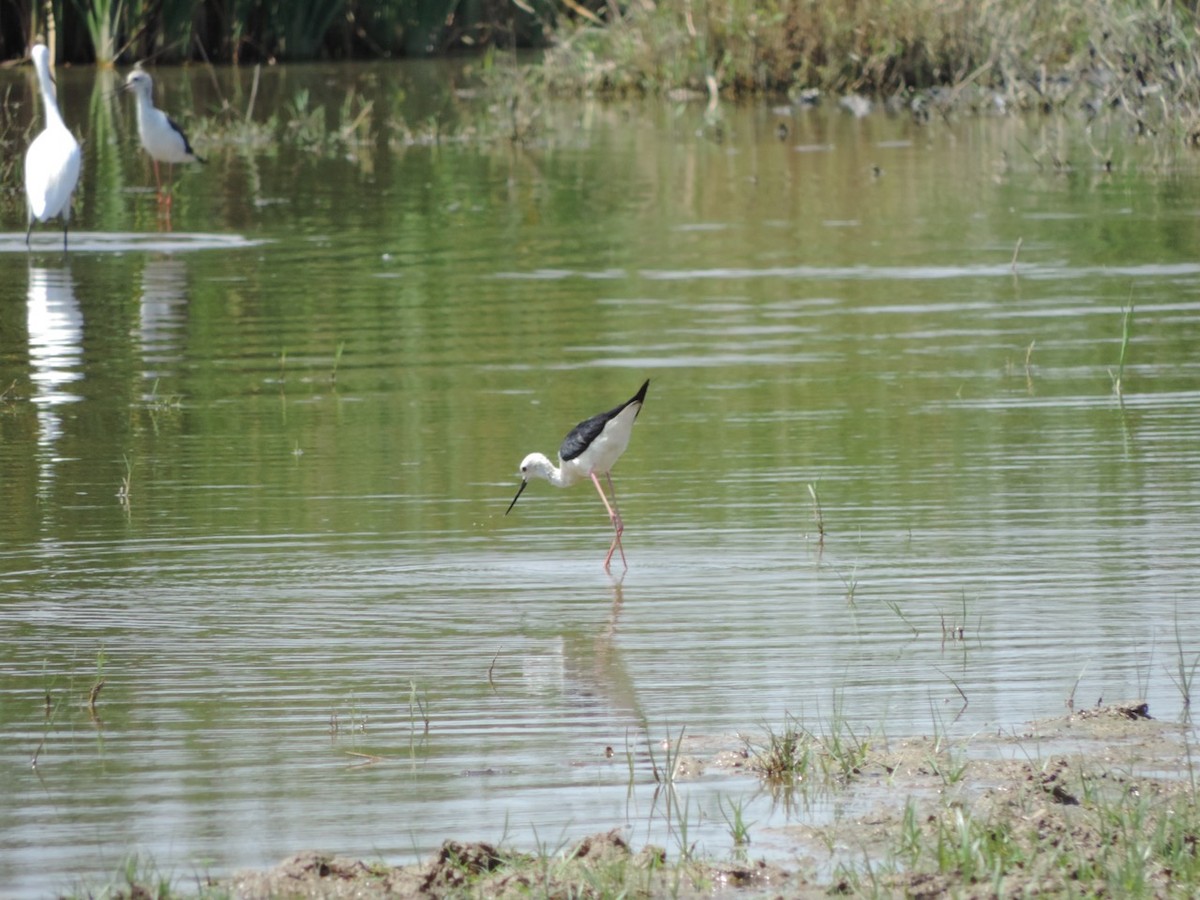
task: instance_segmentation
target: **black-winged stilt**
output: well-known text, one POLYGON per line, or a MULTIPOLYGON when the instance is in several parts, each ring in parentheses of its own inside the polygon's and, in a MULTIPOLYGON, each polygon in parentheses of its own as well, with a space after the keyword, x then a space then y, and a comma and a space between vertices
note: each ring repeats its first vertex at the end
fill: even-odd
POLYGON ((138 132, 142 147, 152 159, 158 189, 160 193, 162 188, 159 170, 159 162, 166 162, 169 167, 176 163, 198 162, 203 164, 203 159, 196 155, 182 129, 165 113, 153 105, 153 84, 151 76, 143 70, 137 68, 127 76, 123 89, 136 95, 138 132))
POLYGON ((81 151, 78 143, 63 121, 56 99, 56 86, 50 70, 48 47, 38 42, 30 51, 36 71, 44 106, 46 125, 29 146, 24 163, 24 180, 28 211, 26 242, 28 246, 34 222, 45 222, 56 216, 61 216, 63 224, 64 252, 67 248, 67 235, 72 196, 79 178, 81 167, 81 151))
POLYGON ((535 452, 525 456, 520 465, 522 482, 505 515, 512 510, 531 478, 543 478, 558 487, 568 487, 582 479, 591 478, 607 510, 614 529, 614 537, 603 565, 608 571, 614 551, 620 550, 623 564, 628 568, 621 542, 623 528, 609 471, 627 447, 634 423, 644 402, 649 383, 648 378, 633 397, 610 410, 591 417, 579 423, 567 434, 559 450, 559 466, 555 466, 545 455, 535 452), (606 478, 612 498, 610 502, 597 478, 602 473, 606 478))

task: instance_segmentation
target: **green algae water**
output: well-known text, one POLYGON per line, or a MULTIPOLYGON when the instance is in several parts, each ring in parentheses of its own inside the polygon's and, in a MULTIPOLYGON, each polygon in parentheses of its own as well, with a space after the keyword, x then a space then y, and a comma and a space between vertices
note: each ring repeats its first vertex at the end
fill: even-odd
MULTIPOLYGON (((0 879, 11 896, 43 896, 111 875, 132 852, 183 878, 269 864, 307 846, 403 863, 451 838, 533 842, 612 828, 678 850, 654 792, 652 749, 680 730, 717 739, 798 718, 815 730, 833 718, 892 735, 1006 729, 1076 704, 1144 697, 1160 718, 1183 711, 1167 659, 1200 653, 1200 255, 1200 180, 1192 157, 1165 160, 1129 139, 1048 122, 983 117, 923 125, 879 114, 858 120, 835 109, 575 103, 543 110, 539 129, 514 144, 452 69, 385 64, 264 69, 249 120, 235 128, 219 103, 249 108, 253 72, 156 71, 157 102, 187 125, 205 167, 175 167, 171 203, 156 198, 149 163, 139 154, 132 102, 84 69, 59 72, 63 113, 86 147, 69 256, 55 227, 37 229, 27 254, 19 197, 10 196, 0 254, 0 879), (646 377, 652 382, 628 450, 613 472, 626 527, 627 574, 602 571, 611 530, 595 490, 534 483, 506 518, 525 453, 552 453, 574 423, 631 395, 646 377), (1119 397, 1114 390, 1129 304, 1133 309, 1119 397)), ((719 776, 684 784, 699 851, 730 852, 719 803, 736 800, 761 828, 824 812, 774 806, 751 778, 719 776)), ((4 73, 32 116, 29 73, 4 73)))

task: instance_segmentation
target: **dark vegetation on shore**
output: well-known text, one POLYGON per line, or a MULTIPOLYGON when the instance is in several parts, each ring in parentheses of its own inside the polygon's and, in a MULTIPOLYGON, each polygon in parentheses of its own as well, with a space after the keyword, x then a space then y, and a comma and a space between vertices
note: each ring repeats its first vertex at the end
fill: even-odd
POLYGON ((872 97, 920 119, 962 112, 1060 111, 1090 119, 1115 113, 1138 135, 1179 138, 1195 144, 1200 133, 1200 26, 1195 3, 1066 0, 1052 5, 1032 0, 869 0, 854 3, 724 0, 694 7, 676 2, 632 9, 612 24, 587 24, 558 29, 539 72, 549 91, 619 95, 639 93, 677 95, 695 92, 715 99, 760 94, 786 95, 795 102, 808 102, 823 95, 872 97))
POLYGON ((1127 107, 1152 130, 1164 110, 1184 110, 1191 121, 1200 109, 1200 34, 1196 0, 1067 0, 1051 4, 1035 0, 785 0, 512 0, 337 0, 207 0, 198 4, 179 0, 26 0, 0 7, 0 58, 22 59, 33 35, 45 37, 62 62, 130 65, 135 61, 232 63, 382 58, 485 50, 545 49, 542 71, 547 88, 557 93, 660 94, 683 90, 730 96, 745 94, 861 93, 892 97, 935 91, 934 103, 964 100, 976 105, 1033 108, 1076 103, 1096 109, 1106 105, 1127 107))
MULTIPOLYGON (((1200 0, 1071 0, 1050 4, 1035 0, 784 0, 511 0, 337 0, 207 0, 198 4, 174 0, 28 0, 0 7, 0 57, 19 61, 33 35, 48 41, 61 63, 242 63, 389 58, 484 52, 488 86, 500 99, 532 109, 550 96, 666 96, 673 99, 772 96, 807 104, 821 97, 868 97, 921 119, 964 112, 1062 111, 1088 119, 1116 114, 1134 134, 1198 144, 1200 136, 1200 0), (529 64, 493 64, 521 49, 538 51, 529 64)), ((853 101, 854 112, 869 107, 853 101)))
POLYGON ((498 46, 508 48, 543 46, 565 7, 552 0, 272 0, 17 0, 0 5, 0 60, 22 60, 36 37, 46 41, 60 64, 132 65, 136 61, 237 63, 268 63, 426 56, 498 46))

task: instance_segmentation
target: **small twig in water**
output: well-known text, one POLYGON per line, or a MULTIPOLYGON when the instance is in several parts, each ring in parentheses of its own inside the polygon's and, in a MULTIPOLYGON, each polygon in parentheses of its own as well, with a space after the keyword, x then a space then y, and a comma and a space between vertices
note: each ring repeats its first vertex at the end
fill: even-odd
POLYGON ((821 542, 822 542, 825 535, 825 531, 823 519, 823 513, 815 483, 809 481, 807 488, 813 502, 813 506, 814 516, 821 542))
POLYGON ((1017 262, 1019 253, 1024 239, 1018 236, 1011 261, 1011 270, 1015 273, 1017 269, 1017 262))
POLYGON ((99 679, 92 687, 89 693, 88 708, 89 714, 93 719, 97 719, 96 705, 98 697, 106 683, 106 679, 99 679))
POLYGON ((102 649, 97 652, 96 675, 96 679, 89 693, 88 708, 89 714, 93 721, 97 721, 96 703, 100 692, 106 684, 106 680, 103 675, 106 659, 105 651, 102 649))
POLYGON ((836 568, 833 569, 842 582, 846 590, 846 600, 849 605, 854 605, 857 586, 857 581, 854 574, 853 568, 849 577, 843 575, 841 571, 836 568))
POLYGON ((494 692, 498 692, 493 679, 493 674, 496 662, 500 651, 497 650, 489 666, 488 673, 488 682, 494 692))
POLYGON ((1087 669, 1087 665, 1086 662, 1083 668, 1075 680, 1065 704, 1070 711, 1073 712, 1075 708, 1075 693, 1087 669))
POLYGON ((338 370, 345 347, 345 341, 341 341, 336 348, 333 366, 330 379, 332 383, 336 384, 338 375, 338 370))
POLYGON ((959 695, 963 700, 963 705, 952 722, 953 725, 965 712, 969 705, 969 701, 966 694, 956 680, 950 676, 940 668, 935 667, 937 671, 949 680, 959 695))
POLYGON ((117 495, 122 505, 128 508, 131 497, 133 462, 127 453, 123 458, 125 465, 125 473, 121 481, 121 485, 118 490, 117 495))
POLYGON ((424 733, 428 735, 430 728, 430 719, 428 711, 427 703, 423 703, 420 697, 418 697, 415 682, 410 680, 410 703, 409 701, 410 721, 413 717, 413 711, 414 705, 420 714, 424 727, 424 733))
POLYGON ((1200 660, 1200 655, 1194 657, 1189 665, 1185 658, 1182 636, 1180 632, 1178 610, 1176 610, 1174 628, 1177 653, 1178 676, 1168 670, 1167 675, 1175 685, 1181 696, 1184 720, 1188 721, 1190 717, 1191 696, 1192 686, 1200 660))
POLYGON ((1119 399, 1123 397, 1123 375, 1132 329, 1132 318, 1134 306, 1131 296, 1123 311, 1122 334, 1122 341, 1117 370, 1115 376, 1111 370, 1108 371, 1113 384, 1113 391, 1119 399))
POLYGON ((50 707, 51 700, 49 692, 46 695, 47 713, 42 736, 31 759, 31 768, 36 769, 40 755, 45 747, 49 733, 61 703, 54 705, 52 711, 50 707))
POLYGON ((913 633, 914 637, 919 637, 919 631, 904 615, 899 606, 895 601, 888 601, 887 605, 913 633))

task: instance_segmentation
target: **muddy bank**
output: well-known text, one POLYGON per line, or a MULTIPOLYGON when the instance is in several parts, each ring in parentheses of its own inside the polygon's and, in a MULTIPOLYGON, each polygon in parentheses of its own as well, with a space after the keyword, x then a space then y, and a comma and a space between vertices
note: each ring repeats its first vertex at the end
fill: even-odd
MULTIPOLYGON (((855 770, 827 780, 820 789, 839 792, 846 808, 866 811, 820 826, 794 825, 772 831, 771 842, 789 846, 790 862, 783 865, 757 860, 719 862, 670 860, 662 847, 630 847, 619 830, 597 833, 554 855, 540 856, 490 844, 447 841, 436 855, 420 864, 390 867, 308 850, 269 870, 243 873, 211 887, 240 898, 296 897, 313 898, 600 896, 690 896, 731 894, 800 897, 866 893, 902 896, 993 896, 1020 893, 1121 894, 1119 882, 1140 896, 1180 896, 1200 879, 1200 864, 1185 872, 1200 839, 1189 729, 1152 719, 1145 703, 1131 703, 1080 712, 958 742, 939 737, 873 742, 855 770)), ((679 755, 678 780, 721 769, 736 771, 755 766, 754 754, 742 744, 718 749, 698 743, 679 755)))

